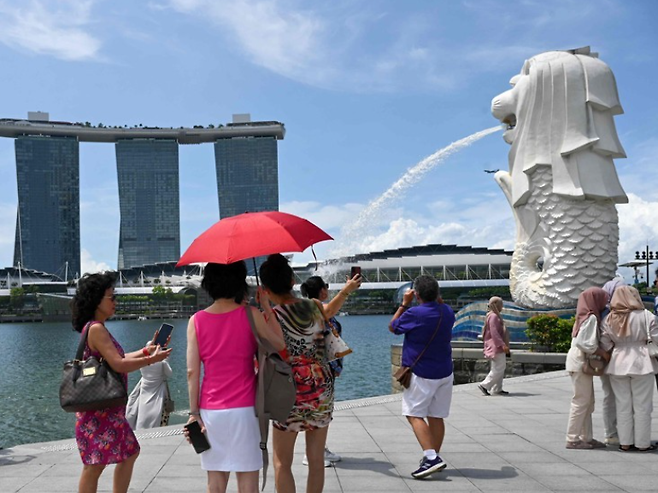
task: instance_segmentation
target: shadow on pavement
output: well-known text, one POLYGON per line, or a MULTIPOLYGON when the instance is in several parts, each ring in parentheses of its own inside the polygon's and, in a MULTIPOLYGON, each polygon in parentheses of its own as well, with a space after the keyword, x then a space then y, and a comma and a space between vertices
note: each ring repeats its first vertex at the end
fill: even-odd
POLYGON ((333 464, 333 467, 338 470, 366 470, 370 472, 378 472, 393 477, 399 478, 400 474, 396 470, 392 463, 368 458, 352 458, 344 457, 341 461, 333 464))

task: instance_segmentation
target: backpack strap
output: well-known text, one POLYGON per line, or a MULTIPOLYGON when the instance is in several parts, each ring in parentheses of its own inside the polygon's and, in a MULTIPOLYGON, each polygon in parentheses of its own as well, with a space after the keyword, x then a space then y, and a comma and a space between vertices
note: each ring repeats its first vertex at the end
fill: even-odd
POLYGON ((259 446, 262 452, 263 469, 262 482, 262 490, 264 490, 266 483, 266 479, 269 462, 269 456, 267 448, 267 443, 269 432, 269 417, 265 415, 265 411, 264 407, 265 403, 264 384, 264 373, 265 357, 268 351, 267 344, 272 349, 271 344, 267 341, 261 339, 256 330, 251 307, 247 306, 245 309, 252 332, 258 344, 258 362, 259 368, 256 401, 256 414, 259 422, 260 434, 260 441, 259 446))

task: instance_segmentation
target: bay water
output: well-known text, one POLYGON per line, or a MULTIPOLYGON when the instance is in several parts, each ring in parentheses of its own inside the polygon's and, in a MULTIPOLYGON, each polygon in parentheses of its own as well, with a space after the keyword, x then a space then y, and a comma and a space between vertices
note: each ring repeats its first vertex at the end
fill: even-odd
MULTIPOLYGON (((22 323, 18 324, 0 324, 0 446, 5 448, 21 444, 56 440, 74 437, 75 414, 65 412, 60 408, 58 395, 63 363, 74 358, 80 335, 71 329, 71 323, 22 323)), ((344 370, 336 384, 336 400, 340 401, 389 394, 391 390, 391 369, 390 348, 392 344, 401 343, 402 339, 391 334, 387 328, 391 315, 339 317, 345 339, 354 352, 344 358, 344 370)), ((185 352, 187 319, 176 320, 108 321, 107 327, 127 353, 143 347, 163 322, 174 325, 170 345, 173 349, 169 361, 174 373, 169 383, 176 410, 170 418, 170 424, 185 423, 189 407, 187 393, 185 352)), ((133 388, 140 377, 140 371, 129 374, 129 390, 133 388)))

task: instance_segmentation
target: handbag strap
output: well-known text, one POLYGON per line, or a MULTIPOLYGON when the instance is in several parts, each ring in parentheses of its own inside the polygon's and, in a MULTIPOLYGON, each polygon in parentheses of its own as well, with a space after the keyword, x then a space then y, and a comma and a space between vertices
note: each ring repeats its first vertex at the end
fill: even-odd
POLYGON ((262 490, 264 490, 266 483, 267 472, 269 464, 269 456, 267 448, 267 442, 269 431, 269 419, 265 415, 265 391, 263 366, 265 363, 265 355, 276 351, 269 341, 260 338, 256 330, 255 323, 251 307, 247 306, 245 309, 250 327, 259 347, 258 356, 258 363, 259 367, 256 403, 256 413, 259 423, 260 439, 259 446, 262 452, 263 471, 262 478, 262 490))
POLYGON ((442 321, 442 317, 443 313, 439 307, 440 314, 438 323, 436 328, 432 336, 425 347, 424 348, 410 367, 409 366, 410 370, 415 366, 422 357, 431 344, 438 332, 442 321))
POLYGON ((80 339, 79 345, 76 353, 75 360, 81 361, 83 357, 84 351, 87 341, 89 329, 91 325, 94 321, 89 321, 82 329, 83 334, 80 339))
POLYGON ((644 315, 645 326, 647 338, 647 340, 646 344, 654 343, 653 342, 650 332, 650 324, 648 316, 648 313, 650 316, 650 313, 645 309, 643 313, 644 315))

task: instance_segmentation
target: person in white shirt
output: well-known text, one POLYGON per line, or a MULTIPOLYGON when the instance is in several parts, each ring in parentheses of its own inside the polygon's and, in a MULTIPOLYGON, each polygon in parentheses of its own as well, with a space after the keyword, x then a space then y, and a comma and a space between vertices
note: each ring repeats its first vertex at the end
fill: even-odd
POLYGON ((619 286, 612 297, 610 314, 604 320, 601 341, 603 349, 612 351, 611 360, 605 371, 610 377, 616 400, 617 416, 617 424, 621 451, 653 451, 657 447, 651 444, 651 419, 654 379, 654 374, 658 372, 658 361, 650 356, 647 347, 648 341, 658 345, 658 323, 655 316, 645 308, 639 293, 636 289, 630 286, 619 286))
POLYGON ((155 363, 140 369, 142 376, 129 396, 126 412, 126 418, 133 429, 147 429, 168 425, 169 411, 165 404, 171 399, 167 382, 173 372, 167 360, 155 363))

